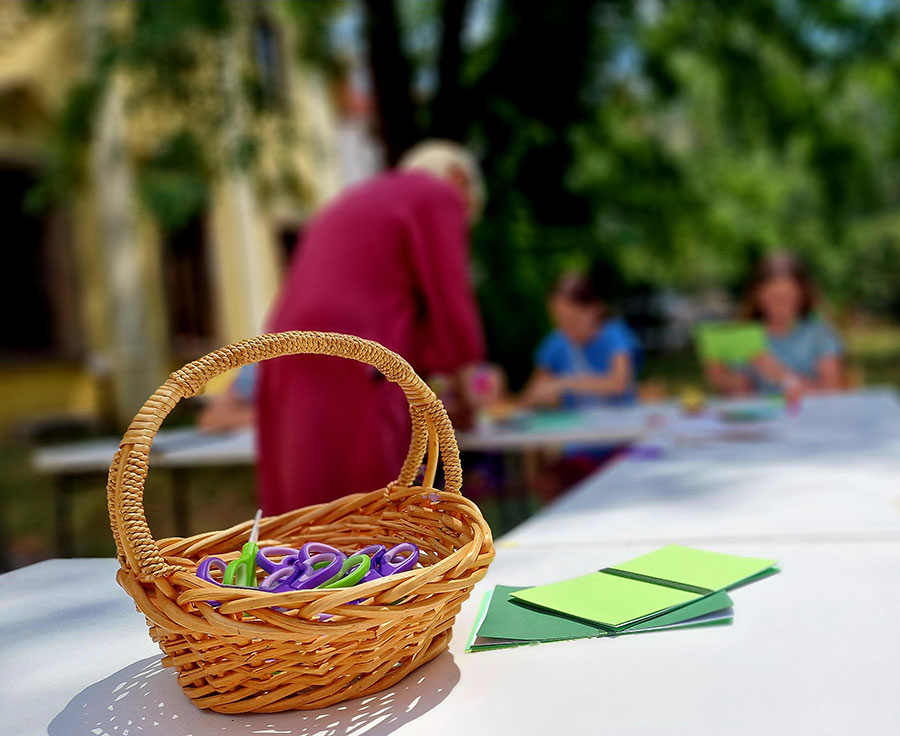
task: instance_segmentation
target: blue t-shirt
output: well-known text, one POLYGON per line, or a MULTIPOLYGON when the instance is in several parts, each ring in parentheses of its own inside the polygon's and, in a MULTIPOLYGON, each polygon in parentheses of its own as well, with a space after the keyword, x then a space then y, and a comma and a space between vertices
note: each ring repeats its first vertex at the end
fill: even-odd
MULTIPOLYGON (((806 378, 815 378, 820 360, 824 358, 843 354, 843 345, 835 331, 824 321, 817 317, 810 317, 797 323, 791 332, 786 335, 767 335, 768 349, 777 360, 792 372, 806 378)), ((751 369, 751 375, 756 389, 764 391, 778 391, 779 387, 768 382, 751 369)))
POLYGON ((587 373, 603 374, 610 371, 614 356, 624 353, 630 357, 632 365, 632 381, 626 392, 618 395, 602 396, 568 393, 562 396, 562 405, 567 408, 585 407, 595 405, 620 405, 634 403, 636 396, 634 376, 637 370, 641 352, 637 338, 625 322, 618 318, 607 320, 598 330, 592 339, 583 345, 577 345, 556 329, 539 344, 535 357, 537 366, 555 375, 571 375, 587 373))

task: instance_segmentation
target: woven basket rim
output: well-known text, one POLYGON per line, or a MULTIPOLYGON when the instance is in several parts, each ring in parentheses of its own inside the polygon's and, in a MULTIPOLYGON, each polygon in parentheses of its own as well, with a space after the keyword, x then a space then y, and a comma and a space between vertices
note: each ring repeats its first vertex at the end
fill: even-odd
MULTIPOLYGON (((424 573, 434 565, 419 567, 378 580, 358 584, 351 589, 314 589, 275 594, 255 589, 216 585, 200 579, 192 569, 180 563, 184 559, 199 560, 210 555, 209 550, 189 557, 174 555, 163 555, 164 560, 176 568, 162 577, 183 590, 202 590, 230 602, 252 599, 266 600, 277 595, 274 605, 289 606, 292 602, 305 603, 332 596, 337 592, 351 591, 364 593, 374 590, 384 593, 424 573)), ((440 563, 452 562, 458 565, 468 555, 483 548, 486 541, 492 549, 492 538, 489 527, 476 524, 478 519, 484 519, 476 504, 459 495, 424 486, 413 486, 393 490, 393 494, 402 494, 403 505, 407 505, 414 499, 425 499, 432 495, 445 496, 447 501, 466 507, 471 529, 478 528, 486 532, 480 542, 477 535, 442 559, 440 563)), ((385 497, 386 488, 366 493, 352 494, 312 508, 325 510, 340 505, 351 498, 378 500, 385 497)), ((173 543, 200 538, 211 533, 207 532, 187 537, 171 537, 159 540, 160 543, 173 543)), ((253 521, 244 521, 224 531, 239 532, 249 530, 253 521)), ((263 521, 278 519, 307 510, 299 509, 283 515, 264 517, 263 521)), ((123 564, 122 569, 128 575, 140 581, 145 579, 123 564)), ((240 550, 227 553, 214 553, 226 559, 239 556, 240 550)), ((369 596, 356 595, 352 598, 365 598, 369 596)), ((397 609, 402 610, 402 602, 397 609)))

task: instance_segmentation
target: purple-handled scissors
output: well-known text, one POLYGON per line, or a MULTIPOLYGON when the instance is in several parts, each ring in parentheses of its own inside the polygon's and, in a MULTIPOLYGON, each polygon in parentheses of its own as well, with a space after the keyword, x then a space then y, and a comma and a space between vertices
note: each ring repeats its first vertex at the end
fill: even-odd
POLYGON ((298 561, 299 549, 283 546, 261 547, 257 554, 256 564, 264 571, 271 574, 283 568, 291 567, 294 563, 298 561), (275 557, 282 558, 276 562, 275 557))
POLYGON ((368 574, 363 578, 362 582, 368 582, 397 573, 407 571, 414 568, 418 561, 419 551, 416 545, 409 543, 401 543, 387 551, 383 545, 373 544, 361 549, 354 554, 364 554, 371 557, 372 566, 368 574), (401 558, 402 554, 407 556, 401 558))
POLYGON ((332 553, 320 553, 312 556, 302 561, 298 560, 291 564, 277 568, 260 583, 260 590, 271 592, 289 592, 293 590, 312 589, 332 581, 335 577, 340 576, 344 560, 332 553))
POLYGON ((319 542, 311 542, 303 545, 300 549, 284 546, 273 546, 260 548, 257 555, 256 564, 266 572, 272 574, 284 567, 309 560, 311 556, 322 554, 334 555, 342 561, 346 559, 346 555, 335 547, 319 542), (282 558, 276 561, 278 557, 282 558))
POLYGON ((346 556, 336 550, 314 554, 304 560, 296 560, 290 565, 278 568, 260 583, 260 589, 269 592, 286 592, 319 588, 349 587, 356 584, 369 573, 371 562, 367 556, 363 555, 346 556))
POLYGON ((411 543, 403 542, 386 551, 379 564, 379 571, 382 576, 386 576, 407 571, 413 569, 417 563, 419 558, 419 550, 417 546, 411 543), (406 557, 402 557, 405 553, 406 557))
POLYGON ((348 556, 335 547, 321 542, 308 542, 303 545, 298 552, 298 557, 300 561, 304 561, 317 554, 333 554, 338 556, 343 562, 348 556))
POLYGON ((197 577, 203 580, 214 584, 220 587, 245 589, 250 590, 256 590, 256 586, 250 586, 231 584, 227 584, 213 578, 210 569, 214 567, 220 571, 224 577, 228 564, 222 559, 216 556, 212 556, 203 559, 199 564, 196 573, 197 577))
POLYGON ((365 555, 369 557, 371 561, 371 566, 369 571, 364 577, 361 582, 368 582, 379 579, 383 576, 380 570, 380 563, 385 554, 385 549, 384 545, 375 544, 364 547, 353 554, 361 555, 365 555))
MULTIPOLYGON (((196 573, 197 577, 220 587, 247 589, 248 590, 257 590, 253 587, 229 584, 227 585, 213 578, 211 572, 211 568, 216 567, 224 578, 228 563, 218 557, 212 556, 203 559, 199 564, 196 573)), ((220 601, 208 600, 209 604, 216 607, 220 605, 220 601)))

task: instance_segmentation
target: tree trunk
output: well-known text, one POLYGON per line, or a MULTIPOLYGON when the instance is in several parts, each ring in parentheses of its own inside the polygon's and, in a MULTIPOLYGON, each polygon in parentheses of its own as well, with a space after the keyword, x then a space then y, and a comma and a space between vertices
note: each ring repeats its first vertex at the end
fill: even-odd
POLYGON ((411 76, 409 63, 403 52, 399 21, 393 0, 362 0, 366 10, 366 29, 369 59, 375 96, 377 117, 380 135, 385 145, 388 164, 393 166, 418 137, 415 125, 415 111, 411 95, 411 76))
POLYGON ((462 62, 462 53, 461 38, 464 21, 469 4, 469 0, 444 0, 442 12, 443 30, 440 55, 438 65, 439 87, 432 107, 431 134, 435 136, 460 141, 464 139, 468 120, 465 111, 464 99, 460 82, 460 70, 462 62))

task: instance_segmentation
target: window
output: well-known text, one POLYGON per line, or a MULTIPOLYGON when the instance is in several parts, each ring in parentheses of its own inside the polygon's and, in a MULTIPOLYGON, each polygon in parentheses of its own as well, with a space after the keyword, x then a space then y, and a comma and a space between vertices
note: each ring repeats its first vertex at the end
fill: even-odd
POLYGON ((253 51, 256 67, 259 89, 260 102, 265 106, 282 106, 285 102, 284 76, 282 62, 281 40, 278 31, 268 19, 260 16, 254 21, 253 30, 253 51))
POLYGON ((31 213, 25 206, 26 195, 35 183, 35 176, 28 168, 0 164, 0 220, 3 224, 3 267, 0 271, 0 306, 2 310, 4 327, 0 348, 5 357, 15 359, 75 357, 80 348, 81 336, 75 292, 75 278, 68 224, 60 213, 31 213))
POLYGON ((173 349, 177 356, 191 356, 209 349, 215 337, 215 328, 204 216, 194 218, 183 227, 168 234, 163 241, 163 273, 170 335, 173 349))

